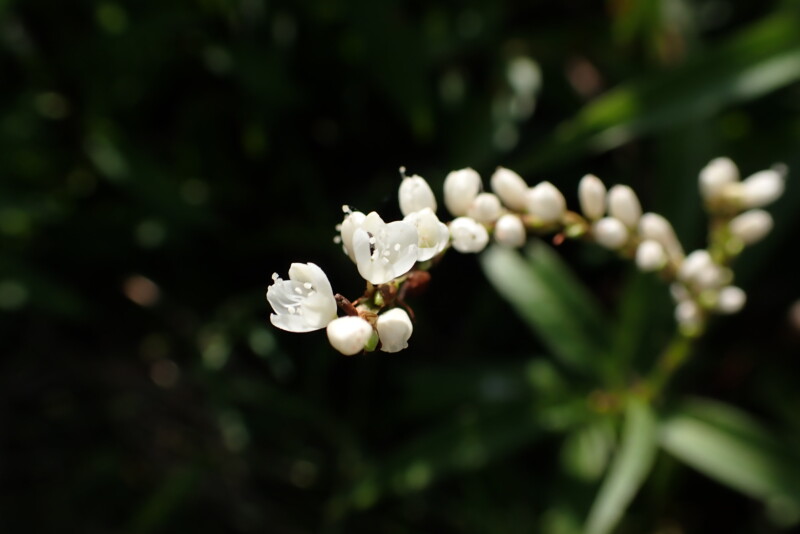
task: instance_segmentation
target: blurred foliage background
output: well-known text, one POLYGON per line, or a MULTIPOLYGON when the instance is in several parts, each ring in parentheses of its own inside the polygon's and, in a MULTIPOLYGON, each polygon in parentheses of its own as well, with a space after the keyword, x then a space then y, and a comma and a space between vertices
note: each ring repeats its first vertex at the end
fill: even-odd
POLYGON ((536 2, 312 0, 301 2, 256 0, 94 1, 2 0, 0 4, 0 437, 0 528, 5 532, 171 532, 379 533, 582 532, 589 510, 613 518, 627 507, 618 532, 787 532, 800 523, 800 361, 800 282, 797 275, 800 147, 800 12, 797 1, 639 0, 536 2), (648 370, 674 330, 667 288, 598 248, 568 243, 554 250, 536 243, 528 256, 447 257, 435 271, 428 293, 412 302, 418 319, 409 351, 344 358, 330 348, 323 333, 293 335, 271 328, 264 293, 274 270, 284 275, 291 261, 314 261, 328 272, 335 290, 355 299, 364 288, 355 268, 332 241, 343 203, 397 218, 398 166, 427 177, 437 192, 448 170, 472 165, 487 178, 498 164, 515 169, 533 183, 547 178, 564 190, 573 207, 577 180, 586 172, 635 187, 646 209, 669 216, 688 250, 703 246, 705 226, 696 185, 698 169, 720 154, 734 158, 745 175, 782 161, 791 168, 786 196, 773 207, 777 229, 735 265, 750 302, 741 315, 717 320, 661 403, 621 416, 603 408, 601 389, 628 385, 648 370), (513 285, 540 284, 542 301, 510 304, 498 293, 507 268, 513 285), (622 481, 595 502, 607 471, 622 481))

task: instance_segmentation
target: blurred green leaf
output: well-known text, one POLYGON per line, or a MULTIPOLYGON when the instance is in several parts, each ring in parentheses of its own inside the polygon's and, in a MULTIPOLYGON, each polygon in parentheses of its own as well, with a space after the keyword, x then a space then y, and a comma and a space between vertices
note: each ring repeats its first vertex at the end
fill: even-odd
POLYGON ((485 275, 502 296, 511 303, 518 313, 556 356, 572 367, 584 370, 595 368, 598 364, 599 355, 607 351, 610 345, 608 321, 598 303, 555 252, 541 241, 535 241, 526 249, 525 258, 514 250, 493 246, 481 255, 481 262, 485 275))
POLYGON ((648 475, 653 464, 656 450, 656 432, 657 428, 655 418, 649 405, 639 399, 631 398, 628 403, 620 445, 587 519, 586 534, 604 534, 612 532, 648 475))
POLYGON ((800 454, 783 444, 748 415, 730 406, 710 400, 695 399, 685 403, 673 414, 665 419, 660 426, 660 441, 663 448, 680 460, 717 481, 755 498, 769 502, 782 501, 800 505, 800 454))
POLYGON ((561 451, 561 459, 565 470, 577 478, 586 481, 596 481, 601 477, 607 467, 610 456, 614 448, 616 439, 614 426, 609 419, 603 418, 576 429, 567 435, 561 451))
POLYGON ((647 76, 609 91, 586 106, 574 119, 562 125, 548 142, 537 140, 535 148, 519 151, 529 155, 510 166, 523 173, 554 165, 585 151, 601 152, 613 149, 639 136, 702 117, 708 117, 731 104, 751 100, 800 80, 800 17, 792 10, 788 13, 780 13, 753 24, 717 47, 691 57, 683 64, 673 70, 647 76))

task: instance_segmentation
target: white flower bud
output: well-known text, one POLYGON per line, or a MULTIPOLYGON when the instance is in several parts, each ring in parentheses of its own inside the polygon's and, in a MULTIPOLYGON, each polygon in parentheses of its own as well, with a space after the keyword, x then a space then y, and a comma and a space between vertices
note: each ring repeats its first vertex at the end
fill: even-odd
POLYGON ((721 313, 728 314, 736 313, 742 309, 746 301, 746 293, 741 289, 734 286, 727 286, 720 289, 718 294, 715 309, 721 313))
POLYGON ((520 212, 525 211, 526 207, 525 198, 528 188, 528 186, 523 178, 515 172, 499 166, 490 179, 492 189, 507 207, 520 212))
POLYGON ((742 182, 743 202, 746 208, 757 208, 762 207, 775 201, 783 194, 784 188, 784 180, 782 175, 778 172, 774 170, 765 170, 756 173, 747 178, 742 182))
POLYGON ((637 247, 636 258, 636 263, 640 270, 647 272, 654 271, 663 268, 667 261, 667 257, 663 247, 659 242, 652 240, 645 240, 637 247))
POLYGON ((681 301, 689 299, 691 295, 685 286, 680 283, 676 282, 671 284, 669 289, 671 295, 673 299, 676 303, 681 301))
POLYGON ((526 231, 523 223, 519 216, 512 214, 507 214, 500 217, 495 224, 494 233, 495 240, 502 245, 510 247, 522 247, 526 241, 526 231))
POLYGON ((328 338, 330 343, 335 349, 343 354, 348 356, 356 354, 364 350, 373 335, 373 329, 369 322, 360 317, 354 316, 347 316, 335 319, 328 324, 326 329, 328 338))
POLYGON ((702 320, 702 312, 698 304, 692 300, 683 300, 676 305, 675 312, 675 316, 676 320, 682 327, 695 328, 699 326, 702 320))
POLYGON ((385 352, 393 353, 407 348, 409 339, 413 330, 413 326, 407 313, 401 308, 392 308, 378 316, 376 326, 381 343, 380 349, 385 352))
POLYGON ((404 177, 400 186, 398 195, 401 212, 405 216, 423 209, 428 208, 435 212, 437 207, 436 199, 432 190, 426 180, 418 175, 408 177, 404 177))
POLYGON ((642 209, 638 198, 634 192, 630 187, 623 185, 615 185, 608 191, 608 204, 609 214, 613 217, 620 220, 626 226, 631 229, 635 229, 642 214, 642 209))
POLYGON ((718 287, 724 280, 724 272, 722 268, 713 261, 708 251, 704 249, 699 249, 689 254, 679 267, 677 275, 679 279, 685 282, 690 283, 701 289, 707 289, 718 287))
POLYGON ((759 209, 754 209, 745 212, 737 216, 730 221, 729 227, 732 234, 740 239, 747 245, 752 245, 763 239, 771 230, 773 226, 773 220, 770 214, 763 210, 759 209))
POLYGON ((474 170, 469 168, 459 170, 450 172, 446 177, 444 183, 444 201, 447 208, 453 216, 459 216, 466 215, 469 208, 481 189, 481 182, 479 174, 474 170))
POLYGON ((625 225, 618 219, 611 217, 605 217, 595 222, 592 227, 592 233, 596 242, 602 246, 609 249, 615 250, 620 248, 626 244, 629 238, 629 232, 625 225))
POLYGON ((528 212, 542 220, 545 223, 551 223, 559 221, 562 217, 566 209, 566 202, 562 193, 550 182, 544 181, 527 191, 526 198, 526 204, 528 212))
POLYGON ((489 238, 488 233, 485 227, 471 218, 465 217, 459 217, 450 222, 450 231, 453 247, 458 251, 464 253, 477 253, 482 251, 488 243, 489 238))
POLYGON ((679 260, 683 258, 684 252, 672 226, 667 219, 660 215, 655 213, 646 213, 640 217, 638 228, 640 237, 647 240, 648 239, 656 241, 662 245, 670 258, 674 260, 679 260))
POLYGON ((606 207, 606 197, 607 191, 605 186, 601 180, 592 174, 587 174, 580 180, 578 188, 578 194, 582 212, 588 219, 593 221, 601 218, 605 215, 606 207))
POLYGON ((500 199, 494 193, 479 193, 468 210, 467 215, 479 222, 490 224, 496 221, 499 217, 502 211, 500 199))
POLYGON ((738 182, 740 178, 738 169, 734 162, 725 157, 716 158, 710 162, 701 170, 699 178, 699 183, 701 194, 705 199, 709 200, 718 198, 722 196, 727 184, 738 182))
POLYGON ((441 222, 433 211, 429 208, 410 213, 402 221, 411 224, 417 229, 418 237, 418 252, 417 261, 425 261, 432 258, 444 250, 448 243, 450 235, 447 225, 441 222))

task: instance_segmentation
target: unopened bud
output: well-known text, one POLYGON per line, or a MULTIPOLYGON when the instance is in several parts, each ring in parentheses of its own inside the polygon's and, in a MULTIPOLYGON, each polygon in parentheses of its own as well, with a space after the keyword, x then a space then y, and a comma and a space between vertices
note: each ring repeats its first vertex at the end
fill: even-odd
POLYGON ((479 174, 474 170, 469 168, 459 170, 450 172, 446 177, 444 183, 444 201, 447 208, 453 216, 459 216, 466 215, 469 208, 481 189, 481 182, 479 174))
POLYGON ((743 202, 746 208, 757 208, 762 207, 775 201, 783 194, 784 188, 784 180, 782 175, 778 172, 774 170, 765 170, 753 174, 742 182, 743 198, 743 202))
POLYGON ((588 219, 593 221, 601 218, 605 215, 606 207, 606 197, 607 191, 605 186, 601 180, 594 175, 588 174, 583 177, 579 183, 578 194, 582 212, 588 219))
POLYGON ((563 195, 552 183, 545 181, 528 190, 526 196, 526 203, 528 212, 538 218, 545 223, 551 223, 559 221, 562 217, 566 209, 566 202, 563 195))
POLYGON ((621 248, 626 244, 629 238, 629 232, 625 225, 618 219, 611 217, 605 217, 595 222, 592 227, 592 233, 597 243, 606 248, 614 250, 621 248))
POLYGON ((718 294, 715 309, 721 313, 728 314, 736 313, 742 309, 746 301, 746 293, 741 289, 734 286, 727 286, 720 289, 718 294))
POLYGON ((492 189, 507 207, 513 210, 521 212, 525 211, 526 206, 525 199, 528 186, 523 178, 515 172, 499 166, 490 179, 492 189))
POLYGON ((489 224, 495 222, 499 217, 502 211, 500 200, 494 193, 480 193, 474 200, 467 213, 469 217, 475 219, 476 221, 489 224))
POLYGON ((674 260, 679 260, 683 258, 684 254, 683 250, 672 226, 667 219, 660 215, 655 213, 646 213, 640 217, 638 228, 640 237, 647 240, 648 239, 656 241, 662 245, 670 258, 674 260))
POLYGON ((502 245, 510 247, 521 247, 526 241, 526 231, 523 223, 519 216, 512 214, 507 214, 500 217, 495 224, 494 233, 495 240, 502 245))
POLYGON ((335 319, 328 324, 326 329, 328 338, 331 345, 337 350, 343 354, 348 356, 356 354, 364 350, 374 333, 373 329, 369 322, 360 317, 354 316, 347 316, 335 319))
POLYGON ((464 253, 477 253, 482 251, 488 243, 489 238, 488 233, 485 227, 471 218, 465 217, 458 217, 449 224, 450 230, 452 246, 458 251, 464 253))
POLYGON ((413 331, 413 326, 407 313, 401 308, 393 308, 377 316, 376 326, 381 343, 381 350, 385 352, 393 353, 407 348, 409 339, 413 331))
POLYGON ((730 221, 729 227, 732 234, 740 239, 747 245, 752 245, 763 239, 771 230, 773 226, 773 219, 769 213, 760 209, 754 209, 745 212, 737 216, 730 221))
POLYGON ((630 187, 623 185, 615 185, 608 191, 608 204, 609 214, 613 217, 620 220, 626 226, 631 229, 635 229, 642 214, 642 208, 637 196, 630 187))
POLYGON ((428 208, 435 212, 437 207, 435 196, 430 186, 425 179, 417 175, 408 177, 404 177, 399 188, 399 201, 401 212, 405 216, 423 209, 428 208))
POLYGON ((725 157, 716 158, 710 162, 700 171, 699 182, 701 194, 705 199, 710 200, 720 197, 728 184, 734 183, 739 181, 739 172, 735 162, 725 157))
POLYGON ((698 304, 692 300, 683 300, 676 305, 675 312, 675 319, 682 327, 694 329, 700 326, 702 319, 702 312, 698 304))
POLYGON ((640 270, 647 272, 659 270, 664 267, 667 261, 667 257, 663 247, 659 242, 652 240, 645 240, 638 246, 636 254, 636 263, 640 270))

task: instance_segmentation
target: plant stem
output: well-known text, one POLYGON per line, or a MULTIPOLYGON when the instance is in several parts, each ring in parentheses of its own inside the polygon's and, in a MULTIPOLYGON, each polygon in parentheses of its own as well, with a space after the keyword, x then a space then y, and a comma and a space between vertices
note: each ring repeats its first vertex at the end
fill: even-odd
POLYGON ((691 353, 695 336, 689 336, 677 331, 660 357, 644 384, 647 397, 650 399, 654 399, 660 396, 668 383, 675 373, 687 360, 691 353))

